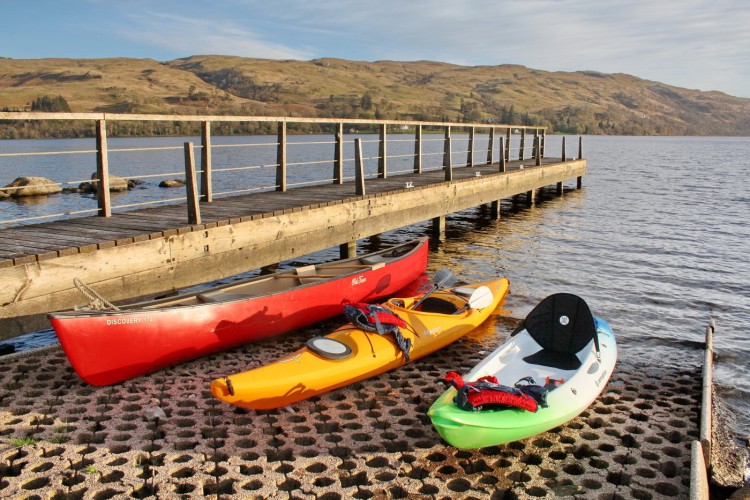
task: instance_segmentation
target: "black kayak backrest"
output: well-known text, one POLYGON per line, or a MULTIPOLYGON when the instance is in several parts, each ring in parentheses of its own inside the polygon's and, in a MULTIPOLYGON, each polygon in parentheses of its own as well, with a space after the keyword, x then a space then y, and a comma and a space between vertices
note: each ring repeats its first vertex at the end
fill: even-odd
POLYGON ((567 293, 558 293, 546 297, 529 313, 525 319, 511 335, 515 335, 525 329, 530 335, 543 349, 536 356, 530 358, 538 364, 553 366, 563 363, 566 369, 574 369, 575 361, 568 355, 574 355, 583 349, 593 338, 598 351, 598 343, 594 318, 586 302, 578 296, 567 293), (569 356, 568 361, 550 361, 556 358, 562 360, 569 356))

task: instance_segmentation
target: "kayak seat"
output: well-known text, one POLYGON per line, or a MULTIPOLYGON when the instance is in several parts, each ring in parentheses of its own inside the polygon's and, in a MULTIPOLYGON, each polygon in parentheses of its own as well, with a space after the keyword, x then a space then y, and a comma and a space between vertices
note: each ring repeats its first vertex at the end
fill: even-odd
POLYGON ((586 302, 576 295, 565 293, 559 293, 548 296, 537 305, 511 335, 513 336, 524 330, 541 346, 541 350, 524 358, 527 363, 567 370, 574 370, 582 366, 577 354, 593 340, 598 351, 598 343, 594 318, 586 302))
POLYGON ((417 310, 424 312, 446 314, 451 315, 459 309, 454 303, 444 299, 433 297, 429 297, 424 300, 417 310))

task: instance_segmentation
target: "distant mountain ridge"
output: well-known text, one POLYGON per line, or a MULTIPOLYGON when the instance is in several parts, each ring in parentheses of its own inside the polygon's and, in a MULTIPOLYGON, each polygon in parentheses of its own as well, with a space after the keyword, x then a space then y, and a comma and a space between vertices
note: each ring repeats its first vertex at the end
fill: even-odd
POLYGON ((750 135, 750 99, 735 97, 716 91, 706 92, 676 87, 623 74, 608 74, 590 71, 550 72, 514 65, 468 67, 432 61, 397 62, 393 61, 363 62, 329 58, 308 61, 259 59, 211 55, 188 57, 162 63, 151 59, 114 58, 100 59, 39 59, 27 60, 0 58, 0 111, 28 111, 36 99, 62 97, 72 112, 158 113, 167 114, 213 114, 481 122, 548 126, 551 132, 630 135, 750 135))

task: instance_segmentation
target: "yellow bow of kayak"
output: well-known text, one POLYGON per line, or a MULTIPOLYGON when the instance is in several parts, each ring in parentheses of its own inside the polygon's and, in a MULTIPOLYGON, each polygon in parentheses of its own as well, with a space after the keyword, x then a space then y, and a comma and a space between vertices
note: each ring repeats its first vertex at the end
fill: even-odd
MULTIPOLYGON (((271 409, 285 406, 382 373, 407 363, 405 356, 391 335, 367 331, 348 323, 325 337, 339 342, 352 351, 341 359, 333 359, 317 353, 306 346, 268 365, 215 380, 210 384, 214 397, 231 404, 254 409, 271 409)), ((412 361, 436 351, 462 337, 478 326, 502 303, 508 292, 509 282, 505 277, 497 280, 478 283, 451 290, 438 290, 417 310, 409 309, 422 297, 394 298, 382 304, 406 322, 407 326, 400 328, 401 334, 412 342, 410 357, 412 361), (481 286, 489 288, 492 293, 492 303, 481 309, 460 310, 467 305, 467 295, 481 286)))

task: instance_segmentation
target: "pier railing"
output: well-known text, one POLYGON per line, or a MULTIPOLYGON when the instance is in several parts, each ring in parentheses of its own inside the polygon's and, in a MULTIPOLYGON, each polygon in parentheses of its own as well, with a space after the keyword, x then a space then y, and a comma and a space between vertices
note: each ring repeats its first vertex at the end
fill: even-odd
MULTIPOLYGON (((100 114, 96 113, 19 113, 1 112, 0 125, 21 121, 91 121, 92 148, 66 150, 22 150, 16 141, 0 141, 0 178, 10 179, 30 175, 13 167, 14 160, 56 157, 63 163, 70 163, 70 157, 82 158, 95 173, 88 179, 81 174, 65 178, 74 169, 58 168, 52 181, 57 187, 75 190, 85 182, 91 183, 95 197, 89 200, 90 208, 76 207, 70 210, 0 219, 0 227, 82 215, 112 216, 113 211, 125 211, 152 205, 187 203, 188 223, 200 222, 199 203, 211 203, 215 198, 232 196, 255 191, 283 191, 308 185, 329 183, 340 184, 358 177, 358 168, 362 169, 363 179, 481 164, 504 163, 513 160, 541 160, 544 156, 546 127, 503 124, 269 117, 100 114), (125 122, 186 122, 188 128, 200 133, 186 138, 170 138, 171 143, 135 147, 115 144, 107 133, 125 122), (131 202, 114 203, 110 189, 114 182, 114 175, 125 179, 168 180, 184 176, 184 192, 176 196, 174 190, 157 190, 156 194, 131 202), (262 136, 212 135, 212 123, 222 126, 228 123, 261 126, 276 132, 262 136), (126 156, 138 156, 137 162, 147 166, 140 169, 129 169, 126 156), (159 161, 167 162, 167 166, 155 167, 159 161), (142 155, 150 155, 156 160, 150 160, 142 155), (114 159, 120 167, 113 169, 114 159)), ((0 187, 8 196, 24 187, 0 187)))

